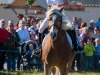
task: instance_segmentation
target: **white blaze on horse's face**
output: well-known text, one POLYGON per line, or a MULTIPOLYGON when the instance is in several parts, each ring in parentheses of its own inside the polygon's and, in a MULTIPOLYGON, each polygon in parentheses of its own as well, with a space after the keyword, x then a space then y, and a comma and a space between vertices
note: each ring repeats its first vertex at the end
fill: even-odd
POLYGON ((57 15, 53 14, 52 21, 53 19, 53 24, 51 25, 53 25, 50 31, 51 32, 50 37, 51 35, 52 40, 56 40, 58 31, 55 27, 54 25, 57 18, 57 15))
POLYGON ((55 21, 57 17, 57 15, 53 14, 53 17, 52 18, 54 22, 55 22, 55 21))

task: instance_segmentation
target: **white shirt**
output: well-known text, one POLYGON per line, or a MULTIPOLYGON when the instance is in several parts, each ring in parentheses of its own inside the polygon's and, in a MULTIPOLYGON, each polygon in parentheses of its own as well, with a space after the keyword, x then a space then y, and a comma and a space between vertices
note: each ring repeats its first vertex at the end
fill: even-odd
POLYGON ((19 42, 28 41, 30 40, 30 36, 28 30, 24 30, 26 29, 22 30, 20 27, 16 32, 17 32, 19 36, 21 41, 19 42))
POLYGON ((28 30, 32 32, 33 34, 37 34, 36 33, 33 29, 33 26, 29 27, 28 30))
POLYGON ((46 0, 46 1, 48 5, 57 4, 64 4, 63 0, 46 0))

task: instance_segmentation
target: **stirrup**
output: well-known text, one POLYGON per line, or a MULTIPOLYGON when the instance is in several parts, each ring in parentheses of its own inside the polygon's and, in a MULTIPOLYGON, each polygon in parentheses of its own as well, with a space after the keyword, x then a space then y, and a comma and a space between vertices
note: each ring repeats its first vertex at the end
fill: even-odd
POLYGON ((73 46, 72 44, 71 49, 74 49, 74 45, 73 46))

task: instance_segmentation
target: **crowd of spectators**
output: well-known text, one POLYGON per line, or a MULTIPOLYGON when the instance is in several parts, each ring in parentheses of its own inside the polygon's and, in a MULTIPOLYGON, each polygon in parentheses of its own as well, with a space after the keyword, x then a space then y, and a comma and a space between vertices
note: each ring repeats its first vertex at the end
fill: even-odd
MULTIPOLYGON (((99 34, 100 26, 100 20, 99 18, 98 22, 94 22, 94 20, 92 20, 90 21, 90 25, 87 25, 87 23, 83 21, 82 22, 82 18, 73 17, 72 21, 75 27, 78 43, 78 45, 80 45, 81 46, 83 50, 78 50, 80 51, 76 52, 76 55, 73 61, 71 70, 75 70, 75 63, 77 67, 78 72, 80 70, 96 70, 98 69, 100 65, 99 66, 100 54, 100 32, 99 34), (77 63, 74 62, 77 61, 77 63)), ((9 20, 7 26, 7 28, 5 28, 5 20, 3 19, 0 20, 0 50, 3 50, 5 40, 8 38, 14 38, 15 44, 13 44, 13 50, 18 51, 19 43, 23 46, 24 45, 26 45, 24 44, 28 42, 26 41, 32 40, 37 42, 37 44, 39 39, 38 35, 38 31, 39 27, 41 24, 43 20, 42 19, 32 18, 31 19, 28 17, 22 17, 22 19, 20 15, 18 15, 19 19, 20 19, 17 24, 18 25, 14 25, 14 24, 13 20, 9 20)), ((7 52, 7 53, 3 51, 0 51, 0 70, 2 70, 4 65, 5 59, 6 56, 7 58, 7 70, 11 71, 9 70, 13 69, 11 70, 15 71, 16 59, 17 61, 17 68, 19 71, 20 67, 20 63, 21 57, 20 53, 16 52, 7 52)), ((29 54, 29 57, 31 53, 34 48, 31 43, 29 46, 30 51, 29 49, 27 53, 26 51, 26 55, 29 54)), ((23 53, 22 54, 23 56, 23 53)))
MULTIPOLYGON (((7 69, 8 71, 12 70, 15 71, 16 69, 16 59, 17 61, 17 69, 20 70, 20 67, 22 55, 24 55, 29 56, 31 51, 31 53, 33 52, 35 47, 30 47, 30 43, 29 46, 29 47, 26 53, 23 53, 24 50, 23 49, 24 45, 30 40, 32 40, 36 42, 38 45, 38 27, 42 21, 42 19, 38 19, 34 18, 31 19, 27 17, 23 17, 21 18, 21 16, 18 15, 18 17, 20 17, 19 19, 20 19, 17 24, 18 25, 14 25, 14 24, 13 20, 9 20, 7 26, 8 27, 5 27, 6 23, 5 25, 5 20, 3 19, 0 20, 0 51, 1 49, 0 54, 0 60, 1 58, 0 65, 0 70, 4 69, 3 65, 4 67, 5 57, 7 61, 7 69), (6 39, 9 39, 10 37, 12 41, 13 40, 14 43, 13 43, 12 47, 14 48, 11 50, 16 52, 2 51, 6 49, 5 47, 5 43, 6 39), (20 50, 22 51, 20 55, 20 50), (29 49, 32 48, 34 49, 29 49)), ((10 44, 11 44, 11 42, 7 42, 10 44)), ((9 50, 11 49, 10 47, 9 50)), ((27 58, 29 59, 28 56, 27 58)), ((40 58, 39 60, 41 61, 40 58)))
POLYGON ((80 70, 87 70, 85 71, 92 70, 96 70, 100 68, 100 62, 99 64, 100 56, 100 48, 99 50, 100 46, 100 31, 99 33, 100 29, 100 24, 99 26, 100 22, 100 17, 97 22, 94 22, 94 20, 90 20, 90 25, 87 25, 87 23, 82 21, 82 20, 81 18, 77 19, 77 17, 73 17, 73 23, 75 26, 77 38, 79 43, 77 43, 83 47, 83 50, 80 51, 80 49, 76 54, 76 55, 72 64, 72 70, 75 70, 75 64, 77 67, 78 72, 80 70), (77 61, 76 65, 75 62, 75 61, 77 61))

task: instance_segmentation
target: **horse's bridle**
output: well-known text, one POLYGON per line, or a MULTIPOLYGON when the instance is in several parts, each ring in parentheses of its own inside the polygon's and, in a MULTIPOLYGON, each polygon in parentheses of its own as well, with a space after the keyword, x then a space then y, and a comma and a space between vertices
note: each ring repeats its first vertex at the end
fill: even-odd
POLYGON ((62 17, 60 20, 60 27, 58 27, 55 23, 55 21, 48 29, 49 31, 51 27, 54 26, 58 29, 58 34, 61 29, 62 21, 62 17))

